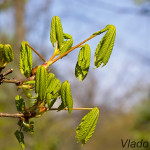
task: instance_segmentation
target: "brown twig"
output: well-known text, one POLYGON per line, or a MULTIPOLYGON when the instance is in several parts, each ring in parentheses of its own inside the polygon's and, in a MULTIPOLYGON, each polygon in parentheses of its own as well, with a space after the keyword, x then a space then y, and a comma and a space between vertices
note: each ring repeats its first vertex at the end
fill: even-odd
POLYGON ((16 118, 20 118, 24 116, 24 114, 17 113, 15 114, 2 113, 0 113, 0 117, 7 117, 16 118))
MULTIPOLYGON (((72 110, 92 110, 94 108, 72 108, 72 110)), ((49 109, 49 111, 54 110, 58 110, 58 108, 53 108, 49 109)), ((63 110, 68 110, 68 108, 64 108, 63 110)))
MULTIPOLYGON (((28 117, 31 118, 36 115, 33 115, 33 116, 32 115, 27 115, 27 116, 21 113, 9 114, 8 113, 0 113, 0 117, 22 118, 21 117, 28 117), (32 116, 32 117, 31 117, 32 116)), ((72 108, 72 110, 92 110, 93 108, 72 108)), ((58 108, 51 108, 51 109, 47 109, 48 111, 52 111, 52 110, 58 110, 58 108)), ((63 110, 68 110, 68 108, 65 108, 63 110)))
POLYGON ((45 63, 46 61, 34 48, 29 45, 30 44, 24 43, 33 50, 45 63))
POLYGON ((91 36, 80 43, 73 47, 69 50, 66 52, 62 54, 56 58, 52 60, 50 59, 48 62, 48 66, 52 65, 52 64, 58 60, 66 55, 75 49, 79 47, 83 44, 96 36, 97 35, 91 35, 91 36))
POLYGON ((21 80, 17 79, 3 79, 2 82, 5 83, 16 83, 17 85, 21 85, 25 82, 30 81, 35 79, 35 75, 34 75, 30 77, 25 79, 19 79, 21 80))

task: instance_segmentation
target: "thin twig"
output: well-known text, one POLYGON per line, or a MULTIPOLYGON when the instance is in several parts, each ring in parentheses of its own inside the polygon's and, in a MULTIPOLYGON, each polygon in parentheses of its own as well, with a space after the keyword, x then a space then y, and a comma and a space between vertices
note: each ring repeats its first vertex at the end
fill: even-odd
MULTIPOLYGON (((72 110, 92 110, 94 108, 72 108, 72 110)), ((53 108, 49 109, 49 111, 54 110, 58 110, 58 108, 53 108)), ((64 108, 63 110, 68 110, 68 108, 64 108)))
POLYGON ((3 79, 2 82, 5 83, 15 83, 21 85, 25 82, 30 81, 35 79, 35 75, 34 75, 30 77, 25 79, 19 79, 21 80, 17 79, 3 79))
POLYGON ((3 77, 13 72, 13 71, 12 67, 11 69, 9 69, 1 75, 3 75, 3 77))
POLYGON ((64 53, 59 56, 53 60, 50 59, 48 62, 48 66, 52 65, 52 64, 58 60, 66 55, 75 49, 79 47, 83 44, 96 36, 97 35, 91 35, 91 36, 80 43, 73 47, 71 49, 64 53))
POLYGON ((34 48, 29 45, 30 44, 24 43, 33 50, 45 63, 46 61, 34 48))
POLYGON ((15 114, 2 113, 0 113, 0 117, 9 117, 16 118, 20 118, 24 116, 24 114, 17 113, 15 114))

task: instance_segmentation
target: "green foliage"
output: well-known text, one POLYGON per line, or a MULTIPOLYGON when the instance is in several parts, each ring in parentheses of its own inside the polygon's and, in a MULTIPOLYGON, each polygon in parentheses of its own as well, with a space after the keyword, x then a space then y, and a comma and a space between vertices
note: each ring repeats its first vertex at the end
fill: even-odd
MULTIPOLYGON (((77 48, 81 48, 79 52, 78 59, 75 69, 75 75, 80 81, 84 80, 88 73, 90 65, 91 50, 89 45, 84 43, 98 35, 106 31, 107 31, 103 38, 99 43, 95 52, 95 56, 94 61, 96 68, 100 66, 103 62, 104 67, 107 63, 111 54, 114 44, 116 32, 116 28, 112 25, 108 25, 103 29, 99 31, 92 34, 91 36, 75 46, 72 47, 73 43, 73 39, 71 35, 63 32, 60 18, 57 16, 53 16, 51 24, 50 39, 52 44, 54 48, 54 52, 49 61, 45 61, 45 59, 29 45, 28 42, 23 41, 21 44, 20 53, 20 70, 22 74, 26 77, 26 79, 19 80, 16 79, 10 82, 12 83, 16 83, 18 89, 22 89, 27 99, 30 103, 30 107, 25 108, 25 101, 22 97, 18 95, 15 97, 16 107, 18 111, 21 116, 18 123, 20 130, 15 131, 15 134, 19 142, 23 149, 25 149, 24 142, 24 136, 22 130, 29 133, 33 134, 34 130, 34 122, 29 120, 35 117, 39 117, 45 112, 49 110, 59 110, 67 109, 69 114, 71 114, 73 109, 73 100, 71 92, 71 85, 67 80, 62 83, 62 86, 59 79, 57 79, 53 73, 49 73, 48 67, 58 60, 59 60, 75 49, 77 48), (32 55, 31 48, 44 62, 44 63, 32 69, 32 55), (52 109, 52 107, 59 97, 63 103, 57 108, 52 109), (33 97, 32 94, 36 94, 37 94, 33 97), (31 91, 36 93, 31 93, 31 91)), ((84 145, 91 137, 95 129, 96 125, 99 115, 99 109, 96 107, 92 109, 88 108, 87 109, 91 110, 88 114, 84 116, 79 126, 76 128, 77 138, 84 145)), ((0 72, 5 67, 7 63, 13 60, 13 54, 11 46, 7 43, 6 45, 0 44, 0 72)), ((2 83, 4 78, 3 74, 0 74, 0 84, 2 83)), ((18 113, 15 117, 19 117, 18 113)))
POLYGON ((64 109, 62 108, 68 107, 68 113, 71 114, 73 106, 73 100, 71 92, 71 87, 69 82, 68 81, 64 81, 62 84, 61 91, 61 95, 62 103, 59 108, 59 110, 64 109))
POLYGON ((79 142, 80 141, 82 142, 82 144, 86 144, 86 143, 91 137, 95 129, 99 115, 99 109, 96 107, 92 109, 88 114, 83 117, 81 122, 80 124, 76 129, 76 134, 77 134, 76 136, 79 142))
POLYGON ((19 113, 20 112, 24 113, 25 103, 24 99, 20 96, 18 94, 15 98, 16 106, 17 109, 19 113))
POLYGON ((14 58, 13 52, 11 46, 9 44, 5 44, 4 47, 4 55, 3 53, 4 57, 4 58, 7 63, 11 62, 14 58))
POLYGON ((79 77, 79 81, 80 81, 84 80, 88 72, 90 64, 90 46, 87 44, 85 44, 80 50, 78 57, 78 61, 76 65, 75 72, 75 76, 78 77, 79 77))
POLYGON ((51 109, 51 108, 55 102, 57 98, 60 94, 59 92, 61 88, 61 81, 60 83, 59 79, 55 78, 55 75, 53 73, 49 73, 48 75, 47 84, 48 82, 46 92, 47 93, 46 97, 47 95, 46 100, 47 104, 49 109, 51 109))
POLYGON ((35 83, 35 92, 38 93, 39 96, 41 101, 45 100, 46 95, 47 81, 47 71, 45 67, 41 65, 39 66, 38 67, 36 72, 35 83))
POLYGON ((17 139, 23 150, 25 149, 24 141, 24 137, 23 132, 22 132, 18 130, 17 129, 15 133, 14 133, 17 139))
POLYGON ((3 67, 7 66, 5 65, 7 64, 12 61, 13 61, 14 57, 14 56, 11 45, 7 44, 3 45, 4 44, 0 44, 0 68, 3 67))
POLYGON ((24 74, 25 77, 29 77, 31 75, 32 65, 32 55, 31 48, 26 45, 25 43, 29 44, 28 43, 28 42, 23 41, 21 44, 20 53, 20 63, 19 61, 20 65, 20 70, 22 74, 24 74))
POLYGON ((62 54, 66 52, 71 48, 73 43, 73 39, 72 38, 69 40, 64 42, 63 46, 62 46, 60 54, 62 54))
POLYGON ((64 38, 63 35, 63 28, 62 27, 60 18, 58 16, 54 16, 52 19, 51 24, 51 28, 50 37, 52 45, 54 46, 55 43, 58 44, 58 48, 60 48, 63 43, 64 38), (59 43, 56 43, 57 42, 59 43))
POLYGON ((108 30, 107 32, 99 43, 96 49, 95 54, 94 60, 95 66, 96 68, 100 66, 103 62, 103 66, 105 66, 107 63, 109 59, 112 52, 112 51, 114 44, 116 34, 116 30, 115 26, 111 25, 107 25, 106 28, 105 28, 101 31, 94 33, 94 35, 97 35, 107 30, 108 30))

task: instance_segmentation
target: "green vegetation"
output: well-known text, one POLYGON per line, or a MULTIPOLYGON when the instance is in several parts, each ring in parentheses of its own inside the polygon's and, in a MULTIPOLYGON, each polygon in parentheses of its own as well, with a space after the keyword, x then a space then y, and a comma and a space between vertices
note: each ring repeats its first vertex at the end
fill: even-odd
MULTIPOLYGON (((50 39, 54 49, 53 54, 47 62, 35 49, 30 46, 28 42, 24 41, 21 43, 20 54, 20 72, 24 75, 25 79, 6 79, 5 76, 13 72, 12 70, 8 70, 0 75, 0 84, 5 83, 15 83, 19 90, 23 89, 22 90, 26 97, 24 98, 19 95, 15 97, 16 102, 16 106, 18 113, 12 114, 0 113, 0 117, 10 117, 19 118, 18 127, 19 125, 19 130, 16 130, 15 135, 22 148, 25 149, 24 140, 24 133, 27 132, 33 134, 34 130, 34 123, 31 119, 39 117, 44 113, 52 110, 56 110, 60 111, 64 110, 68 110, 68 113, 71 114, 73 110, 91 110, 88 114, 84 116, 79 126, 76 128, 77 138, 83 144, 87 143, 87 142, 91 137, 96 127, 97 122, 99 115, 99 110, 97 107, 91 108, 73 108, 73 100, 71 92, 71 86, 69 82, 65 80, 61 85, 61 82, 56 78, 54 74, 50 72, 52 63, 53 64, 77 48, 81 48, 79 54, 77 63, 75 69, 75 76, 79 78, 79 81, 83 81, 87 75, 89 70, 90 64, 90 46, 84 43, 97 36, 104 32, 107 32, 99 43, 95 52, 95 59, 94 57, 95 68, 101 67, 101 64, 106 65, 110 57, 113 47, 115 39, 116 32, 116 28, 112 25, 107 25, 104 29, 94 33, 88 38, 75 46, 73 46, 73 40, 71 35, 64 33, 62 27, 60 18, 55 15, 52 19, 51 26, 50 39), (31 49, 45 62, 37 67, 32 68, 32 53, 31 49), (61 99, 62 103, 57 108, 53 108, 53 106, 58 99, 61 99), (31 106, 29 106, 25 103, 30 103, 31 106)), ((6 65, 13 60, 13 52, 10 45, 6 45, 0 44, 0 72, 2 72, 6 65)))

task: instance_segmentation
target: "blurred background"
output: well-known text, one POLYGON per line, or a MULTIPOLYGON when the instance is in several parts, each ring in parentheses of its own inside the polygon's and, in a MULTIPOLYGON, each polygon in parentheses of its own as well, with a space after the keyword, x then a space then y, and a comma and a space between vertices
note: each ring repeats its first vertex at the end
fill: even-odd
MULTIPOLYGON (((23 40, 27 40, 32 47, 34 47, 47 61, 53 53, 52 46, 50 42, 50 30, 51 20, 53 16, 59 16, 62 22, 64 32, 72 35, 74 40, 75 45, 87 38, 93 33, 102 29, 108 24, 112 24, 116 26, 117 30, 117 34, 115 43, 111 57, 108 64, 103 68, 99 68, 93 71, 94 65, 94 52, 98 43, 103 35, 101 35, 88 42, 91 47, 92 53, 91 64, 89 72, 86 79, 81 84, 74 76, 74 71, 78 55, 79 49, 77 49, 62 60, 58 61, 52 66, 52 70, 61 81, 68 80, 72 86, 72 92, 75 104, 74 107, 93 107, 97 106, 100 110, 100 116, 96 130, 91 140, 83 148, 81 144, 76 142, 75 130, 82 118, 88 111, 73 111, 72 115, 68 116, 67 112, 49 112, 45 114, 39 119, 34 119, 35 123, 35 134, 31 136, 25 133, 25 142, 27 150, 105 150, 118 150, 122 149, 121 143, 121 139, 125 140, 130 139, 134 141, 138 141, 142 139, 150 142, 150 81, 149 77, 150 71, 150 0, 117 0, 115 1, 107 0, 43 0, 0 0, 0 43, 4 44, 8 43, 12 45, 15 55, 15 60, 5 68, 14 68, 14 72, 8 77, 23 78, 18 68, 19 64, 19 53, 20 45, 23 40)), ((20 150, 18 142, 14 136, 14 133, 17 128, 17 119, 5 118, 0 118, 0 150, 20 150)), ((12 84, 2 84, 0 87, 0 112, 15 113, 16 111, 14 98, 17 92, 16 86, 12 84)), ((34 66, 41 64, 42 62, 33 52, 34 62, 34 66)), ((125 150, 129 148, 122 148, 125 150)))

